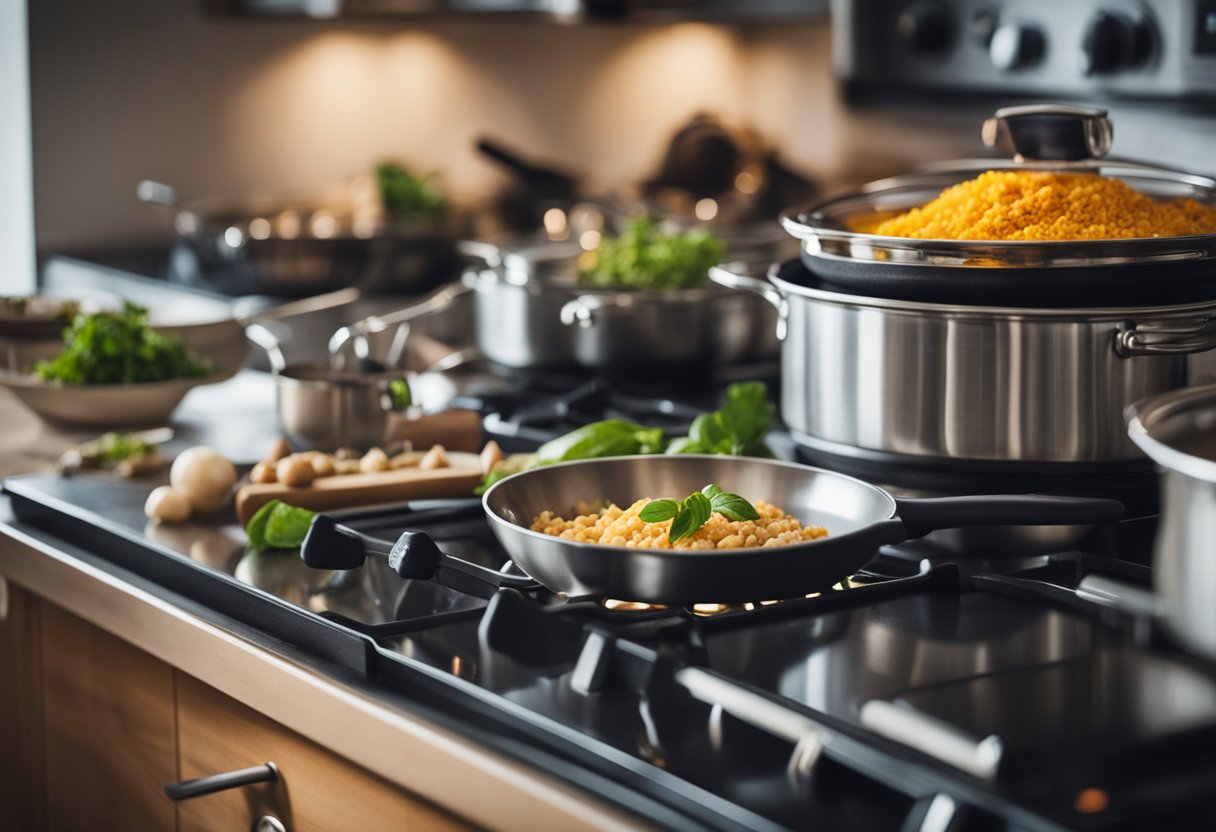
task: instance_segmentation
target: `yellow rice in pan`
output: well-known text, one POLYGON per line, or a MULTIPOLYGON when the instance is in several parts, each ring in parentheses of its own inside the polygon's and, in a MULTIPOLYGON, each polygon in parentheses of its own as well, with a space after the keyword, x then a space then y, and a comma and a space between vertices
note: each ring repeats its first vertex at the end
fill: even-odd
POLYGON ((672 520, 650 523, 642 521, 639 514, 649 500, 643 497, 626 509, 610 504, 601 511, 593 511, 589 505, 576 506, 577 515, 569 521, 548 510, 534 518, 530 529, 571 541, 631 548, 678 549, 702 550, 771 547, 804 542, 827 536, 827 530, 819 525, 803 526, 801 522, 776 506, 761 500, 753 504, 760 516, 756 521, 730 521, 717 512, 694 534, 671 543, 667 538, 672 520))

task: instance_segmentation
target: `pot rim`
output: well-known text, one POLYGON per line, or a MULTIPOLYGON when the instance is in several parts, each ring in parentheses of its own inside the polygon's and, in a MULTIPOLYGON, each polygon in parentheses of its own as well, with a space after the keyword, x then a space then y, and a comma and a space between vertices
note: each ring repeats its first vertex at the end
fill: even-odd
POLYGON ((983 305, 949 304, 895 299, 841 292, 807 286, 782 279, 778 274, 779 262, 771 267, 766 277, 784 297, 795 296, 839 305, 881 309, 899 313, 949 317, 1013 318, 1092 321, 1097 320, 1126 321, 1147 316, 1190 315, 1209 310, 1216 314, 1216 299, 1161 306, 1127 307, 1072 307, 1068 308, 991 306, 983 305))
POLYGON ((287 387, 321 389, 333 387, 345 387, 352 388, 371 387, 382 383, 401 380, 409 384, 406 371, 402 370, 388 370, 372 373, 365 373, 354 370, 346 371, 333 369, 327 362, 297 362, 289 364, 274 374, 276 384, 287 387), (331 377, 300 378, 292 372, 314 371, 320 374, 328 373, 331 377))
MULTIPOLYGON (((1129 438, 1152 460, 1166 469, 1205 482, 1216 483, 1216 461, 1183 451, 1164 439, 1154 435, 1154 428, 1194 412, 1204 405, 1216 407, 1216 384, 1206 384, 1177 389, 1145 399, 1128 406, 1125 413, 1129 438)), ((1194 433, 1199 428, 1191 424, 1189 432, 1194 433)), ((1216 409, 1211 423, 1216 427, 1216 409)))

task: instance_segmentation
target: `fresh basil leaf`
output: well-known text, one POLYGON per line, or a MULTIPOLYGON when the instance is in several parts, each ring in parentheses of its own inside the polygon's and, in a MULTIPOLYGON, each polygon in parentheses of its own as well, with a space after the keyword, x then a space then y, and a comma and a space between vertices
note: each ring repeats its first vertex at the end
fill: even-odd
POLYGON ((246 531, 250 548, 258 550, 267 548, 265 536, 266 525, 271 513, 280 502, 276 500, 272 500, 260 508, 250 519, 246 526, 246 531))
POLYGON ((716 496, 723 493, 721 488, 714 484, 709 484, 702 489, 701 493, 708 497, 712 502, 716 496))
POLYGON ((689 438, 706 449, 710 453, 717 453, 716 449, 729 443, 729 436, 717 417, 717 413, 704 413, 697 416, 691 424, 689 432, 689 438))
POLYGON ((272 510, 267 519, 264 532, 265 548, 275 548, 290 549, 299 547, 303 542, 316 512, 292 506, 279 502, 272 510))
POLYGON ((669 541, 673 543, 680 539, 693 533, 698 527, 693 527, 693 515, 688 509, 682 509, 675 517, 670 528, 668 537, 669 541))
POLYGON ((680 510, 680 503, 676 500, 668 498, 649 501, 642 509, 639 514, 640 519, 647 523, 660 522, 673 518, 680 510))
POLYGON ((729 520, 734 521, 749 521, 759 519, 759 514, 750 502, 736 494, 720 492, 711 499, 713 510, 721 514, 729 520))
POLYGON ((717 413, 732 445, 732 453, 739 454, 749 445, 761 442, 772 428, 775 417, 775 409, 768 396, 767 388, 760 382, 742 382, 730 385, 727 390, 724 404, 717 413))
POLYGON ((664 444, 666 440, 665 431, 661 428, 654 428, 650 429, 642 429, 635 432, 635 438, 638 443, 638 454, 654 454, 662 452, 664 444))
POLYGON ((700 492, 695 492, 685 499, 682 507, 692 514, 692 533, 701 528, 712 516, 713 510, 711 500, 700 492))
POLYGON ((589 424, 547 442, 536 451, 536 464, 541 464, 584 459, 639 454, 644 440, 661 444, 662 429, 650 429, 624 419, 611 419, 589 424))
POLYGON ((700 445, 689 437, 685 436, 676 438, 669 443, 665 451, 666 454, 697 454, 706 452, 700 445))

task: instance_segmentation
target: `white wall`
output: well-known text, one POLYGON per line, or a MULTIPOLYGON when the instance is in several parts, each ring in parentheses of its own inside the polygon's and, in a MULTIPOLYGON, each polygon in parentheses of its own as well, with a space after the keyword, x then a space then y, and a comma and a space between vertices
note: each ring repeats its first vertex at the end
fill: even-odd
POLYGON ((29 91, 27 65, 27 34, 25 0, 0 0, 0 293, 15 294, 31 291, 34 285, 34 240, 31 192, 29 91))

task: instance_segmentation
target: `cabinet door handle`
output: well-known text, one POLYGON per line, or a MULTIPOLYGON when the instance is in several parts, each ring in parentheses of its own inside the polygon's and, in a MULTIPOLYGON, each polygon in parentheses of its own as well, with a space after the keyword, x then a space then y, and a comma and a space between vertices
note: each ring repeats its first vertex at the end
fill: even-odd
POLYGON ((198 797, 229 789, 237 788, 256 783, 277 781, 280 777, 278 769, 272 761, 262 765, 169 784, 164 787, 165 794, 174 801, 179 801, 198 797))

